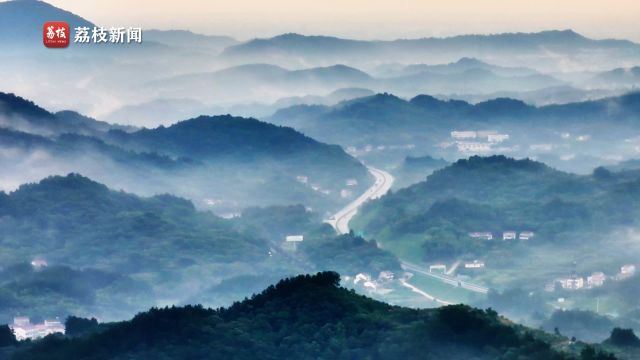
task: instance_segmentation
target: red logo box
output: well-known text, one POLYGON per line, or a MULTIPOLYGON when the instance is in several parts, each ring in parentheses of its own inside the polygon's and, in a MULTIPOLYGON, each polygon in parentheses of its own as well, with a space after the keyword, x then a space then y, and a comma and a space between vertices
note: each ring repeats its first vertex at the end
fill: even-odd
POLYGON ((43 27, 43 43, 45 47, 50 48, 64 48, 68 47, 70 40, 70 29, 68 23, 64 22, 46 22, 43 27))

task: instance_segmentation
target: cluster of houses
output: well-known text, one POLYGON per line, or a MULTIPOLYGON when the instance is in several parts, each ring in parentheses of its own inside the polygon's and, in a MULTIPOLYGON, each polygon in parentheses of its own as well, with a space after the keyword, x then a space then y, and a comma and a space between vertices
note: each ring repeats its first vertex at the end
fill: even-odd
MULTIPOLYGON (((511 240, 529 240, 535 236, 535 233, 531 231, 520 231, 519 233, 515 231, 505 231, 501 233, 502 240, 506 241, 511 240)), ((493 233, 489 232, 472 232, 468 234, 471 238, 477 239, 492 240, 494 239, 493 233)))
POLYGON ((564 278, 559 278, 550 283, 545 286, 546 291, 551 292, 555 290, 558 284, 562 289, 569 290, 590 289, 603 286, 608 278, 615 281, 623 280, 632 277, 636 272, 636 266, 632 264, 627 264, 620 267, 620 272, 613 276, 608 277, 602 272, 593 272, 590 276, 584 277, 578 276, 576 275, 564 278))
POLYGON ((491 151, 493 145, 501 143, 509 139, 509 134, 501 134, 493 130, 486 130, 484 131, 452 131, 450 134, 458 150, 459 151, 465 153, 479 153, 491 151))
POLYGON ((54 333, 65 333, 65 327, 63 323, 58 320, 46 320, 42 323, 35 324, 31 322, 29 317, 23 316, 15 317, 13 323, 9 325, 10 328, 13 332, 17 340, 36 339, 41 338, 54 333))

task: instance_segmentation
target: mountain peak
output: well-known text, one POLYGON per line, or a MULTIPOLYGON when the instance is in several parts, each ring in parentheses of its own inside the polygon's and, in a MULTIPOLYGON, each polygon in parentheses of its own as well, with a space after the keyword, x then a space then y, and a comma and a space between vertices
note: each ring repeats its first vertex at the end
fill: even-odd
POLYGON ((17 194, 29 193, 33 191, 39 192, 43 191, 47 192, 51 195, 57 194, 59 196, 65 197, 64 193, 75 192, 73 193, 88 192, 96 194, 99 193, 108 193, 110 190, 104 185, 90 179, 77 173, 70 173, 65 176, 56 175, 47 177, 36 183, 26 184, 19 187, 14 193, 17 194))
POLYGON ((476 58, 470 57, 462 57, 457 61, 451 64, 455 65, 474 66, 484 66, 488 64, 476 58))

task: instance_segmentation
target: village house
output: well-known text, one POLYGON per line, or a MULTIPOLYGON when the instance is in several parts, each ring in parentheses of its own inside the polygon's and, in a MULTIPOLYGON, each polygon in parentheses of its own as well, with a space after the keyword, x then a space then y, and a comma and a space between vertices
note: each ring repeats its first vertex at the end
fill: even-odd
POLYGON ((297 250, 297 243, 302 242, 304 239, 303 235, 289 235, 285 237, 285 241, 284 242, 281 246, 284 250, 294 252, 298 251, 297 250))
POLYGON ((456 143, 456 144, 458 151, 466 153, 476 153, 487 152, 491 151, 491 145, 487 143, 471 142, 463 142, 461 141, 456 143))
POLYGON ((591 275, 587 277, 587 286, 591 288, 603 286, 606 279, 605 273, 601 272, 595 272, 591 275))
POLYGON ((493 234, 490 232, 473 232, 468 235, 472 238, 479 239, 492 240, 493 238, 493 234))
POLYGON ((389 271, 382 271, 379 273, 378 280, 378 281, 383 282, 390 282, 390 281, 394 280, 395 277, 393 272, 389 271))
POLYGON ((625 279, 630 277, 634 275, 636 271, 636 266, 631 264, 627 264, 622 266, 618 275, 617 276, 618 279, 625 279))
POLYGON ((520 231, 519 238, 521 240, 528 240, 534 237, 535 236, 534 232, 528 231, 522 231, 521 233, 520 231))
POLYGON ((515 236, 517 235, 515 231, 507 231, 503 232, 503 237, 502 235, 503 240, 514 240, 518 237, 515 236))
POLYGON ((46 260, 42 259, 35 259, 31 261, 31 265, 34 269, 39 270, 44 268, 48 266, 48 264, 46 260))
POLYGON ((472 262, 468 262, 464 264, 465 269, 480 269, 485 267, 485 263, 483 261, 475 260, 472 262))
POLYGON ((573 277, 558 279, 558 281, 563 289, 572 290, 576 290, 584 288, 585 284, 584 278, 582 277, 575 277, 576 276, 573 277))

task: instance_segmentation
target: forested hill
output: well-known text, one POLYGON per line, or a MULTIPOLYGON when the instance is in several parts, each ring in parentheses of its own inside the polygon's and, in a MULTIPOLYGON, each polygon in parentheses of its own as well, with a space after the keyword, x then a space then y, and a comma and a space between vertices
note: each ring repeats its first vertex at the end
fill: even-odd
POLYGON ((152 129, 145 129, 131 133, 127 133, 120 131, 111 131, 111 138, 121 144, 127 146, 200 159, 232 158, 249 159, 257 159, 286 157, 290 159, 310 157, 314 157, 314 162, 325 162, 337 166, 347 164, 356 168, 359 164, 339 147, 323 144, 301 134, 291 128, 277 126, 250 118, 235 117, 228 115, 220 116, 203 116, 179 122, 169 127, 162 126, 152 129))
POLYGON ((236 232, 223 220, 209 213, 197 212, 190 201, 168 195, 162 195, 146 198, 111 189, 78 174, 70 174, 66 176, 53 176, 34 184, 24 185, 14 192, 7 194, 0 192, 0 243, 2 262, 28 261, 36 256, 44 256, 48 261, 84 267, 95 266, 121 272, 153 271, 161 269, 182 268, 185 264, 218 262, 251 261, 266 255, 267 247, 265 243, 242 235, 236 232))
MULTIPOLYGON (((339 286, 340 277, 337 273, 325 272, 313 276, 303 275, 282 281, 249 299, 227 308, 215 310, 193 307, 154 309, 138 315, 131 320, 107 326, 92 335, 71 339, 54 336, 24 347, 12 357, 17 360, 108 359, 279 359, 500 359, 532 359, 559 360, 580 358, 554 349, 563 339, 513 325, 490 310, 484 311, 460 305, 431 310, 416 310, 391 306, 356 294, 339 286)), ((581 359, 614 359, 601 354, 591 357, 581 359)))
POLYGON ((523 229, 534 231, 542 239, 566 241, 568 235, 581 233, 604 234, 618 226, 632 226, 637 224, 637 216, 640 212, 640 183, 637 172, 612 173, 600 167, 589 175, 576 175, 556 170, 542 163, 526 159, 518 160, 501 156, 480 157, 474 156, 457 162, 432 174, 424 181, 386 196, 365 206, 353 221, 355 228, 379 239, 385 234, 399 235, 420 234, 434 240, 432 246, 425 246, 430 258, 448 258, 474 250, 478 243, 470 240, 468 233, 476 231, 492 231, 498 233, 506 229, 523 229))

